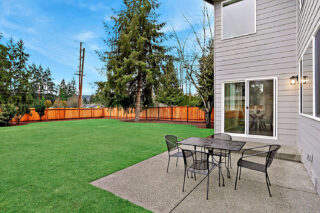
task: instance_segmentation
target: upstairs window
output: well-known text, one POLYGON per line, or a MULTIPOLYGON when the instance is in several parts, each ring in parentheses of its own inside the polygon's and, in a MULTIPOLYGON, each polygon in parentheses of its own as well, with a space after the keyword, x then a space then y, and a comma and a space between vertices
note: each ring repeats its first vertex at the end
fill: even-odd
POLYGON ((256 32, 256 0, 230 0, 222 2, 222 39, 234 38, 235 37, 251 34, 256 32))

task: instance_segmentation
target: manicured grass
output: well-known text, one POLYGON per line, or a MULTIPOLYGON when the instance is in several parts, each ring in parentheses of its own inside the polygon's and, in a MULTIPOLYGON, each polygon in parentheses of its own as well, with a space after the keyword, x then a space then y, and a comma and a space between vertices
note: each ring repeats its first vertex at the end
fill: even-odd
POLYGON ((91 120, 66 121, 34 123, 22 126, 0 128, 0 212, 142 212, 146 210, 116 196, 111 193, 95 187, 89 183, 93 181, 163 152, 166 148, 163 136, 167 134, 173 134, 183 137, 197 136, 204 137, 212 134, 213 130, 207 129, 200 129, 193 126, 174 124, 152 123, 134 123, 103 119, 91 120))

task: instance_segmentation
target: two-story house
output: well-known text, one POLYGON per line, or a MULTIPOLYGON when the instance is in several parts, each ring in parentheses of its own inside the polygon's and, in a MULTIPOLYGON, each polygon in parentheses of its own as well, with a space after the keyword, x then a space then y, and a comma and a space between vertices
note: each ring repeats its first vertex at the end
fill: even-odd
POLYGON ((320 194, 320 48, 320 0, 205 0, 214 5, 215 41, 215 104, 214 123, 215 132, 224 132, 232 135, 234 139, 238 140, 279 144, 299 147, 303 162, 319 194, 320 194))

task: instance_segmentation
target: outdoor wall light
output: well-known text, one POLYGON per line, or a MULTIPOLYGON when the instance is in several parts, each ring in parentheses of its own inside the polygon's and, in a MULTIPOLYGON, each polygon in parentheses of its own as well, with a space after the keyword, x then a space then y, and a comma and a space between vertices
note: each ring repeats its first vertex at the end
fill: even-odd
MULTIPOLYGON (((291 76, 290 79, 290 84, 292 85, 296 85, 298 81, 299 77, 298 79, 298 75, 294 76, 291 76)), ((302 84, 306 84, 308 80, 307 81, 307 76, 303 76, 303 79, 301 80, 302 84)))
POLYGON ((294 76, 291 76, 290 79, 290 84, 292 85, 296 85, 296 84, 298 80, 298 75, 294 76))
POLYGON ((304 84, 308 83, 306 82, 308 81, 307 76, 303 76, 302 83, 304 84))

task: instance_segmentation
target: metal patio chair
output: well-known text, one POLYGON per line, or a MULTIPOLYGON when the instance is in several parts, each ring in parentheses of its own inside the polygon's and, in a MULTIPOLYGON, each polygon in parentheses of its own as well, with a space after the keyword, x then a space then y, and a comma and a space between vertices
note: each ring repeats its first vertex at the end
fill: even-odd
POLYGON ((185 181, 187 173, 190 172, 196 177, 195 175, 197 174, 201 174, 206 176, 207 180, 207 199, 208 201, 209 185, 209 176, 213 169, 218 166, 218 164, 214 162, 210 162, 209 159, 210 154, 205 152, 182 149, 183 156, 184 162, 184 176, 183 187, 182 191, 184 192, 185 181))
POLYGON ((174 135, 166 135, 165 138, 166 143, 168 151, 168 157, 167 174, 169 168, 170 158, 173 157, 177 158, 176 165, 177 167, 178 160, 181 156, 182 159, 183 155, 182 152, 179 150, 181 149, 178 144, 177 142, 180 140, 183 140, 183 138, 180 138, 174 135))
MULTIPOLYGON (((213 155, 214 156, 223 157, 225 161, 225 166, 226 168, 228 164, 228 168, 232 168, 231 163, 231 151, 223 150, 218 150, 216 151, 212 149, 209 149, 209 153, 213 155), (228 159, 228 163, 227 161, 228 159)), ((219 133, 212 135, 211 138, 216 138, 225 140, 229 140, 232 141, 232 137, 230 135, 223 133, 219 133)))
POLYGON ((246 149, 243 150, 241 158, 238 160, 237 167, 237 173, 235 183, 235 189, 236 191, 238 176, 238 172, 240 168, 239 176, 239 180, 240 180, 241 174, 241 167, 265 173, 266 178, 266 182, 270 198, 271 197, 272 197, 270 190, 271 183, 269 177, 267 169, 270 167, 277 152, 281 147, 280 145, 264 145, 266 146, 262 146, 246 149), (244 160, 246 158, 252 157, 255 156, 266 156, 265 163, 266 164, 260 164, 252 161, 244 160), (245 155, 246 152, 250 150, 257 150, 268 147, 269 147, 268 151, 265 151, 261 150, 260 152, 253 154, 247 154, 245 155))

